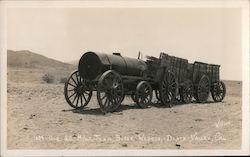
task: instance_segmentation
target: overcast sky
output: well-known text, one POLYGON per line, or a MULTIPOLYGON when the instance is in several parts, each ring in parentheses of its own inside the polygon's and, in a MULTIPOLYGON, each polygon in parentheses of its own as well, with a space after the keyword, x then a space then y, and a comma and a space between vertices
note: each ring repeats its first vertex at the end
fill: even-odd
POLYGON ((241 14, 240 9, 200 8, 181 8, 177 9, 173 8, 151 9, 147 8, 133 9, 123 8, 110 9, 86 8, 9 8, 7 14, 7 48, 13 50, 29 50, 61 61, 68 62, 74 60, 78 60, 83 53, 87 51, 92 51, 109 53, 116 52, 121 52, 123 56, 127 56, 136 58, 138 51, 142 52, 144 56, 149 55, 158 57, 160 52, 165 52, 169 54, 188 59, 191 63, 196 60, 209 63, 221 65, 221 74, 222 79, 235 80, 241 80, 241 14))

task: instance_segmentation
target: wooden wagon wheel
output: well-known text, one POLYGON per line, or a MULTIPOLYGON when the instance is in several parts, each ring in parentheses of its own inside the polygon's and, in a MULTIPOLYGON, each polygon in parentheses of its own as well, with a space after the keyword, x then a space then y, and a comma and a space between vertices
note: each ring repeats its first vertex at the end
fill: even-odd
POLYGON ((221 81, 213 85, 211 91, 212 97, 215 102, 220 102, 224 99, 226 92, 226 87, 224 83, 224 82, 221 81))
POLYGON ((113 70, 109 70, 105 72, 104 72, 100 78, 98 82, 97 95, 98 102, 100 106, 100 108, 103 113, 112 112, 116 110, 121 104, 121 103, 124 98, 123 83, 120 75, 114 71, 113 70))
POLYGON ((146 108, 151 102, 152 98, 152 88, 150 84, 146 81, 143 81, 139 82, 136 88, 135 99, 137 105, 142 108, 146 108))
POLYGON ((186 81, 185 81, 183 86, 181 88, 180 94, 182 102, 185 103, 190 103, 193 97, 193 85, 192 81, 188 80, 186 81))
POLYGON ((91 98, 92 94, 92 90, 88 89, 86 85, 86 81, 81 77, 80 76, 78 71, 74 71, 70 76, 65 84, 64 89, 64 95, 66 100, 70 106, 77 109, 81 109, 82 108, 88 104, 91 98))
POLYGON ((167 105, 168 107, 172 107, 172 104, 175 99, 176 91, 175 93, 176 89, 176 79, 173 73, 171 72, 167 72, 163 77, 161 82, 160 83, 160 95, 161 101, 163 105, 167 105))
POLYGON ((197 101, 197 102, 202 103, 206 102, 209 96, 210 86, 210 84, 209 79, 207 75, 203 75, 199 81, 198 85, 197 85, 195 90, 195 94, 194 96, 197 101))

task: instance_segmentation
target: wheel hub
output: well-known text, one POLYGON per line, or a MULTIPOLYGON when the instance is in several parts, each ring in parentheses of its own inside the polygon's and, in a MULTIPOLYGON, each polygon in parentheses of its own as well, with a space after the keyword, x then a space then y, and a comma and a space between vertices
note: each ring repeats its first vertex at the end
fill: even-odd
POLYGON ((83 85, 77 85, 79 86, 75 87, 75 92, 79 95, 83 94, 83 85))

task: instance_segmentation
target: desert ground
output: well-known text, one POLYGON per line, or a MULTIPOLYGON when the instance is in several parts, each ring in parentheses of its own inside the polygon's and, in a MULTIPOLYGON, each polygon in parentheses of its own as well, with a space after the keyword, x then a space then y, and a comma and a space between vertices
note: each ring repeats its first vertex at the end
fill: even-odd
POLYGON ((27 83, 8 83, 8 135, 7 140, 9 149, 79 149, 112 148, 133 148, 138 149, 142 148, 147 149, 155 148, 170 149, 185 149, 212 148, 239 149, 241 145, 241 82, 226 82, 227 90, 227 94, 225 100, 221 103, 211 103, 211 97, 209 102, 205 104, 200 104, 194 103, 182 105, 177 105, 172 108, 163 107, 159 104, 155 103, 151 107, 144 109, 137 108, 131 99, 127 97, 118 111, 104 115, 100 112, 95 93, 92 97, 92 99, 84 110, 74 110, 66 103, 63 93, 63 84, 27 83))
POLYGON ((143 109, 138 108, 130 97, 126 97, 118 111, 113 113, 102 114, 97 103, 96 93, 94 93, 90 102, 84 110, 76 110, 71 108, 67 103, 64 98, 63 92, 64 84, 57 80, 61 77, 67 77, 68 73, 58 72, 58 70, 54 70, 55 76, 59 76, 55 82, 51 83, 44 83, 41 78, 48 70, 53 74, 53 69, 24 68, 8 66, 7 105, 7 145, 8 149, 241 149, 241 144, 242 110, 241 93, 242 83, 238 81, 225 81, 227 89, 227 93, 223 102, 219 103, 214 103, 210 95, 208 103, 198 105, 195 101, 189 104, 177 104, 171 108, 165 107, 158 103, 154 97, 153 103, 149 108, 143 109))

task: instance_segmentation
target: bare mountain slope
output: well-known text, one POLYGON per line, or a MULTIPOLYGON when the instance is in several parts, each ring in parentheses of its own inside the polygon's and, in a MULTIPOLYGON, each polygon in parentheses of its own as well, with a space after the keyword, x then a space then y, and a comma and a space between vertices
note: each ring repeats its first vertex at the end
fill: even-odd
POLYGON ((8 82, 23 83, 41 83, 43 82, 42 78, 45 74, 49 74, 51 75, 55 78, 55 82, 59 82, 63 78, 67 78, 73 70, 77 69, 77 66, 66 63, 61 62, 35 53, 27 50, 17 51, 8 50, 7 54, 8 76, 8 82))
POLYGON ((50 67, 61 68, 71 68, 75 66, 65 63, 49 58, 46 57, 27 50, 23 50, 19 51, 8 50, 7 53, 7 63, 9 67, 13 67, 30 68, 46 68, 50 67))

